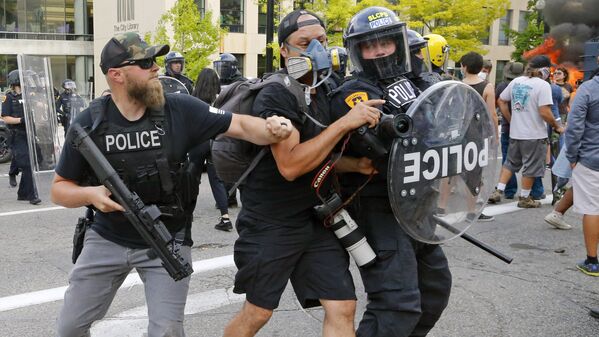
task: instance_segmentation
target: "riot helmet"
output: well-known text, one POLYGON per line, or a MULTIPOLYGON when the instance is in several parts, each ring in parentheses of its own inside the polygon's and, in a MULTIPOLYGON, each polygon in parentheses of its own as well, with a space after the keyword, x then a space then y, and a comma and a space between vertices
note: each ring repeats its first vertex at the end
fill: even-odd
POLYGON ((183 73, 184 68, 185 64, 185 60, 182 54, 178 52, 174 51, 170 51, 165 57, 165 61, 166 73, 170 75, 179 75, 183 73), (180 68, 178 69, 173 68, 173 63, 177 63, 181 64, 180 68))
POLYGON ((450 47, 446 40, 443 36, 436 34, 428 34, 423 37, 428 41, 428 53, 425 49, 423 52, 426 58, 435 66, 444 70, 446 66, 449 56, 450 47))
POLYGON ((7 79, 7 83, 9 87, 16 86, 20 86, 20 81, 19 72, 16 68, 15 70, 12 70, 8 75, 7 79))
POLYGON ((221 81, 225 81, 233 78, 237 74, 238 70, 238 61, 235 56, 229 53, 224 53, 220 55, 219 60, 214 61, 213 64, 214 69, 218 74, 221 81))
POLYGON ((68 91, 74 91, 78 88, 76 88, 76 84, 73 80, 69 79, 65 79, 62 83, 63 90, 64 89, 68 91))
POLYGON ((412 71, 413 76, 419 76, 423 72, 429 72, 431 68, 429 60, 423 55, 428 55, 428 51, 427 47, 428 41, 424 38, 417 32, 408 28, 407 33, 408 43, 410 51, 410 56, 412 71))
POLYGON ((343 35, 344 45, 347 49, 349 57, 355 72, 364 74, 365 76, 377 79, 386 79, 393 78, 411 71, 411 66, 407 39, 406 24, 400 20, 394 12, 384 7, 369 7, 359 12, 352 17, 343 35))

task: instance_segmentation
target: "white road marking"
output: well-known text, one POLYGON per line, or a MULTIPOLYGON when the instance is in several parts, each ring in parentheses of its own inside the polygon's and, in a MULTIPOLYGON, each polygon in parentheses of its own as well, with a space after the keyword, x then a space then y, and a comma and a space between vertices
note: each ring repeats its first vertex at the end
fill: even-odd
MULTIPOLYGON (((0 298, 0 312, 41 304, 55 301, 62 300, 67 287, 60 287, 56 288, 42 290, 0 298)), ((219 257, 205 260, 195 261, 193 264, 194 274, 214 270, 225 268, 234 267, 233 255, 227 255, 219 257)), ((488 215, 499 215, 518 211, 523 209, 517 207, 517 202, 497 205, 487 205, 483 212, 488 215)), ((124 288, 141 284, 141 281, 137 273, 132 273, 126 279, 121 287, 124 288)), ((62 207, 53 207, 55 208, 39 209, 4 213, 0 213, 0 217, 13 214, 19 214, 23 212, 33 212, 38 211, 62 209, 62 207)), ((549 195, 544 199, 539 201, 543 204, 550 204, 553 196, 549 195)))
MULTIPOLYGON (((113 317, 106 318, 93 325, 91 331, 91 335, 95 337, 114 337, 117 331, 119 336, 138 337, 142 337, 147 331, 148 324, 147 311, 147 306, 140 306, 122 312, 113 317)), ((245 301, 245 295, 234 294, 231 287, 228 289, 222 288, 188 295, 185 310, 185 315, 191 315, 215 309, 223 306, 245 301)))
POLYGON ((9 216, 22 214, 40 212, 51 211, 65 209, 64 207, 60 206, 54 206, 56 207, 38 208, 31 209, 16 211, 12 211, 8 212, 0 213, 0 217, 5 216, 9 216))
MULTIPOLYGON (((67 286, 49 289, 48 289, 16 295, 0 298, 0 312, 56 301, 63 299, 67 286)), ((203 260, 195 261, 193 264, 194 274, 214 270, 225 268, 234 267, 233 255, 224 256, 203 260)), ((142 283, 137 273, 132 273, 127 276, 120 289, 134 286, 142 283)))

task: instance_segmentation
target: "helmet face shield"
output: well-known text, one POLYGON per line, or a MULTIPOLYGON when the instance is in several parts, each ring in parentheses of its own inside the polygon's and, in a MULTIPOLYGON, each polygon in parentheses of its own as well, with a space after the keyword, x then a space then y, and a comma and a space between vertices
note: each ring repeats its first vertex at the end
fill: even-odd
POLYGON ((65 81, 63 84, 63 88, 69 90, 74 90, 76 89, 76 85, 74 81, 65 81))
POLYGON ((229 79, 235 75, 236 71, 236 66, 234 66, 233 62, 227 61, 214 61, 213 64, 214 69, 217 73, 221 79, 229 79))
POLYGON ((368 77, 379 79, 386 79, 396 77, 411 71, 411 66, 409 49, 405 24, 401 23, 388 29, 373 32, 347 38, 346 44, 350 60, 356 72, 362 73, 368 77))

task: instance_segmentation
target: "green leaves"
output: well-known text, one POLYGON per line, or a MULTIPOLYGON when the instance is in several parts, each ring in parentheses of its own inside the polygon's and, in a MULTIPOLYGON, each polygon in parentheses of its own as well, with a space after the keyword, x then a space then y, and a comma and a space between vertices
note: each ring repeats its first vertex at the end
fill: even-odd
MULTIPOLYGON (((171 50, 180 52, 185 58, 185 74, 194 81, 201 70, 201 69, 211 64, 210 56, 217 52, 221 38, 226 32, 226 30, 221 29, 218 24, 213 23, 212 13, 209 11, 202 17, 198 10, 197 6, 193 0, 178 0, 172 8, 161 17, 154 33, 146 33, 146 40, 154 44, 170 44, 171 50)), ((159 66, 164 67, 164 59, 159 59, 159 66)))

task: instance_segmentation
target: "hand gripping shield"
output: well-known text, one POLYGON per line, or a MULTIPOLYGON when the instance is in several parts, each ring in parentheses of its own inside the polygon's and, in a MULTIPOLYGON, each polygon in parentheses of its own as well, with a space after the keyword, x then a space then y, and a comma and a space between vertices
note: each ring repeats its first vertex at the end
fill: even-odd
POLYGON ((162 85, 164 93, 177 93, 190 94, 189 92, 183 83, 175 78, 169 76, 165 76, 161 75, 158 78, 162 85))
POLYGON ((497 157, 497 129, 480 95, 468 85, 455 81, 444 81, 435 84, 423 92, 411 106, 407 113, 413 121, 413 133, 408 137, 395 139, 391 151, 388 170, 388 186, 391 205, 395 216, 401 226, 410 236, 419 241, 434 244, 443 243, 463 234, 477 219, 493 190, 498 178, 499 164, 497 157))

